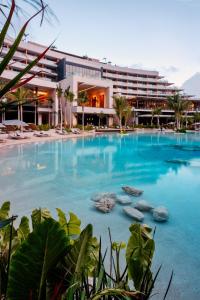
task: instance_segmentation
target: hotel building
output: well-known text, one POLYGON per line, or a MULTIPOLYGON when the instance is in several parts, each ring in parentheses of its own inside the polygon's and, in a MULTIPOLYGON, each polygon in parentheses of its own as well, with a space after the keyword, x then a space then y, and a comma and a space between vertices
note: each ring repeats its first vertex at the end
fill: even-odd
MULTIPOLYGON (((81 123, 82 107, 78 105, 77 99, 80 91, 86 91, 88 96, 89 101, 85 105, 85 123, 97 125, 100 114, 104 116, 103 123, 112 126, 116 118, 113 106, 113 96, 118 94, 126 97, 132 107, 134 118, 134 122, 137 124, 141 123, 145 124, 150 123, 152 110, 158 107, 162 108, 161 122, 165 123, 171 121, 174 113, 167 108, 167 97, 181 91, 162 77, 157 71, 150 71, 118 66, 103 62, 97 59, 67 53, 54 49, 50 49, 45 56, 29 73, 38 75, 28 83, 27 87, 33 90, 41 99, 37 106, 33 103, 28 103, 24 105, 24 121, 40 124, 44 124, 49 123, 56 126, 59 122, 59 105, 56 93, 56 88, 59 84, 63 90, 70 86, 70 90, 74 93, 75 99, 72 104, 73 124, 81 123)), ((31 61, 44 51, 45 46, 32 42, 21 42, 7 70, 2 74, 1 78, 5 80, 11 79, 31 61)), ((196 111, 200 110, 200 101, 189 98, 191 104, 187 115, 191 115, 196 111)), ((2 51, 0 55, 0 60, 7 53, 12 43, 12 39, 7 39, 4 43, 2 51)), ((17 117, 17 109, 14 105, 6 113, 6 119, 17 117)), ((66 108, 67 120, 69 120, 69 107, 66 108)))

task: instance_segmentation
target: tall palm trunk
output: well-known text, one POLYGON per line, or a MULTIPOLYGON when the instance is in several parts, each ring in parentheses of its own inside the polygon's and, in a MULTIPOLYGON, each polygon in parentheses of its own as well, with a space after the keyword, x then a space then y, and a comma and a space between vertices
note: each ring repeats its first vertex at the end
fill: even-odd
POLYGON ((157 119, 157 125, 159 128, 160 124, 160 118, 158 114, 157 119))
POLYGON ((122 132, 122 116, 120 112, 119 119, 120 132, 122 132))
POLYGON ((65 101, 64 110, 64 123, 66 127, 67 124, 67 104, 65 101))
POLYGON ((72 127, 72 104, 70 102, 70 117, 69 115, 70 119, 70 130, 72 127))
POLYGON ((82 129, 84 132, 84 105, 82 105, 82 129))
POLYGON ((20 120, 20 104, 18 104, 18 120, 20 120))
POLYGON ((59 100, 60 104, 60 124, 61 122, 60 127, 61 132, 62 131, 63 119, 62 107, 62 103, 61 96, 59 100))

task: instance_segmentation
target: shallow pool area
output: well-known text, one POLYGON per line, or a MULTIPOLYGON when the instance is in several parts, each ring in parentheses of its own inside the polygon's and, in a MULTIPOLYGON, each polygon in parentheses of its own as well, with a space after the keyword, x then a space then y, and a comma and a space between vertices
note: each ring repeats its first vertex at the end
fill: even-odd
MULTIPOLYGON (((200 241, 199 237, 200 221, 200 134, 131 134, 125 135, 110 134, 91 137, 59 141, 29 144, 0 149, 0 201, 10 200, 13 213, 21 216, 25 214, 30 215, 33 208, 46 207, 56 216, 55 208, 59 207, 66 212, 73 211, 82 221, 83 226, 88 223, 93 223, 96 236, 103 235, 107 241, 108 234, 107 227, 111 228, 113 239, 120 241, 127 241, 129 234, 129 227, 132 221, 123 211, 123 206, 118 204, 110 214, 102 214, 93 208, 93 203, 90 199, 95 192, 114 192, 120 195, 124 194, 121 188, 125 184, 144 190, 144 194, 138 198, 133 198, 133 203, 140 199, 145 199, 154 206, 163 205, 169 209, 170 216, 168 222, 162 224, 154 222, 150 213, 145 213, 144 223, 156 228, 156 251, 154 263, 155 270, 162 264, 162 268, 155 292, 166 289, 172 269, 175 273, 168 299, 184 300, 193 299, 200 299, 200 241)), ((151 299, 162 299, 158 294, 151 299)))

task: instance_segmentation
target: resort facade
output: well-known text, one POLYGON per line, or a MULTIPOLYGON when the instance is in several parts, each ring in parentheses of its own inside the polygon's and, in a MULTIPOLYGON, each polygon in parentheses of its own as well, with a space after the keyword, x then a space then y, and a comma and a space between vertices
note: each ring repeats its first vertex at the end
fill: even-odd
MULTIPOLYGON (((100 113, 104 124, 111 126, 115 123, 115 111, 113 108, 113 95, 121 95, 126 97, 134 112, 134 124, 147 124, 151 122, 152 112, 156 107, 162 108, 162 123, 172 122, 173 112, 167 108, 167 98, 179 92, 184 93, 166 80, 156 71, 150 71, 117 66, 107 62, 103 62, 97 59, 90 58, 86 56, 79 56, 63 52, 56 49, 50 49, 34 68, 30 70, 30 75, 38 74, 26 86, 30 89, 41 99, 37 105, 30 103, 25 104, 23 109, 24 117, 24 121, 40 124, 44 124, 48 123, 56 126, 59 122, 59 101, 56 92, 57 85, 61 86, 63 90, 69 87, 75 96, 72 105, 72 115, 73 125, 81 123, 82 111, 82 107, 78 105, 77 100, 81 91, 86 91, 89 99, 84 108, 85 114, 85 124, 90 124, 97 125, 100 113)), ((18 72, 26 67, 29 62, 36 58, 39 54, 43 52, 46 46, 31 42, 21 42, 10 65, 2 75, 0 79, 8 80, 13 78, 18 72)), ((190 100, 191 104, 187 113, 188 117, 200 109, 200 101, 189 96, 183 94, 183 96, 190 100)), ((0 55, 3 56, 8 52, 13 40, 8 38, 4 43, 4 46, 0 55)), ((17 114, 17 109, 14 105, 6 114, 6 119, 16 118, 17 114)), ((70 111, 69 106, 67 103, 66 117, 68 122, 70 111)))

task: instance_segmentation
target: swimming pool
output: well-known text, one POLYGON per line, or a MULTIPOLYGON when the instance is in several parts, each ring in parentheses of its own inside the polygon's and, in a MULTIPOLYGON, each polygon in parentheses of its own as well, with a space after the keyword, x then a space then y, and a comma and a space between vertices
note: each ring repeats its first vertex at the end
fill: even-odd
POLYGON ((55 207, 59 207, 66 211, 73 211, 81 218, 83 225, 90 222, 94 225, 96 235, 102 235, 107 236, 107 228, 111 227, 113 239, 120 241, 126 240, 130 234, 128 230, 131 220, 123 213, 122 206, 117 205, 111 214, 102 214, 94 209, 90 197, 96 192, 115 192, 122 195, 121 185, 131 185, 145 191, 141 198, 151 202, 154 206, 163 205, 169 209, 170 215, 169 221, 164 224, 155 224, 150 214, 145 214, 144 222, 152 226, 156 226, 156 244, 155 269, 162 263, 163 265, 161 275, 158 281, 158 288, 166 287, 172 268, 175 273, 171 290, 168 299, 200 299, 200 288, 199 284, 200 272, 200 241, 199 237, 200 221, 200 135, 196 134, 181 135, 169 134, 133 134, 121 136, 114 134, 100 136, 23 145, 1 149, 0 156, 0 200, 10 200, 12 204, 12 211, 20 216, 30 214, 33 208, 40 207, 48 207, 56 217, 55 207), (188 163, 180 164, 166 162, 173 159, 186 161, 188 163))

